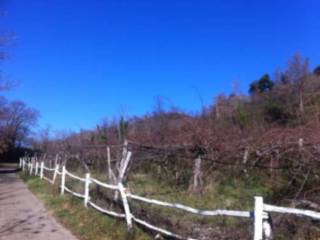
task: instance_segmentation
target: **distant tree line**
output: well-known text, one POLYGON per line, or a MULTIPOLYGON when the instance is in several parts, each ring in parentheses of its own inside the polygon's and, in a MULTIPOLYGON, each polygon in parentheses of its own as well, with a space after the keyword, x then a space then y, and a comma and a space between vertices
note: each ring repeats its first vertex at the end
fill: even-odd
MULTIPOLYGON (((217 96, 212 105, 206 107, 198 114, 188 114, 174 107, 168 109, 164 108, 162 102, 158 100, 154 111, 143 116, 127 118, 123 117, 117 122, 106 121, 98 125, 96 129, 84 131, 80 133, 68 134, 56 141, 49 141, 45 138, 41 141, 36 141, 35 146, 47 150, 51 148, 55 149, 59 146, 71 149, 72 145, 83 146, 106 145, 122 144, 126 139, 145 145, 156 147, 176 146, 180 148, 186 148, 192 159, 197 158, 191 154, 201 153, 222 162, 235 161, 242 161, 244 150, 249 148, 248 162, 252 159, 252 165, 266 164, 266 160, 270 161, 268 153, 264 158, 262 148, 279 138, 288 138, 297 143, 299 138, 311 138, 307 133, 311 128, 315 134, 320 130, 320 80, 319 71, 320 67, 310 70, 309 61, 296 53, 288 62, 287 68, 274 74, 264 74, 258 79, 251 82, 247 94, 241 94, 233 93, 228 96, 224 95, 217 96), (258 156, 260 161, 253 160, 258 156)), ((313 137, 313 141, 320 140, 320 137, 313 137)), ((276 140, 284 144, 287 140, 276 140)), ((281 145, 280 153, 286 146, 281 145)))

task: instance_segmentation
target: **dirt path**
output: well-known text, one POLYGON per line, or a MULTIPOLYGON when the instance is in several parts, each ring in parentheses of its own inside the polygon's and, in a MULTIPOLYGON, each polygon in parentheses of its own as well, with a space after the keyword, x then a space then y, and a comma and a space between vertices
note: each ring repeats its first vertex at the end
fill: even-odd
POLYGON ((26 186, 18 176, 16 173, 9 173, 0 168, 0 240, 25 240, 23 239, 32 240, 77 240, 71 233, 60 225, 46 210, 43 204, 28 190, 26 186))

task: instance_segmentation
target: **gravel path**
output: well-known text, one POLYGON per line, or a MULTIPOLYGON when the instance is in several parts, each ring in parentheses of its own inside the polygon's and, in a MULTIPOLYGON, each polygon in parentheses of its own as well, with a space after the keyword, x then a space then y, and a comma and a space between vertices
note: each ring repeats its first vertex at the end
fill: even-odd
POLYGON ((22 181, 17 175, 16 173, 9 173, 3 169, 0 169, 0 240, 22 240, 26 239, 29 240, 77 240, 72 234, 58 223, 46 210, 43 204, 30 192, 22 181))

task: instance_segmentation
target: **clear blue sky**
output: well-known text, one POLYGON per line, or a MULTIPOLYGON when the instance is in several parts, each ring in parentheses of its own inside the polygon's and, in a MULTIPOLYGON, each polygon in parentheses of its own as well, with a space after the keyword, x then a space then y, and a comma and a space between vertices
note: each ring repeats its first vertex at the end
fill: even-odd
POLYGON ((17 37, 9 49, 10 59, 0 65, 7 78, 20 82, 20 86, 6 95, 11 99, 20 99, 41 112, 40 127, 50 125, 55 129, 74 129, 94 127, 102 118, 115 116, 123 111, 130 115, 141 115, 153 109, 155 96, 162 96, 170 103, 191 112, 199 111, 201 104, 197 94, 201 95, 205 104, 211 104, 215 95, 222 93, 230 93, 234 82, 238 82, 241 91, 246 92, 249 83, 265 73, 273 73, 275 69, 284 67, 288 59, 296 52, 310 58, 312 66, 320 64, 320 0, 271 0, 267 1, 215 0, 208 1, 194 0, 163 0, 159 1, 145 0, 93 0, 89 1, 45 0, 6 0, 7 17, 0 19, 1 29, 14 31, 17 37))

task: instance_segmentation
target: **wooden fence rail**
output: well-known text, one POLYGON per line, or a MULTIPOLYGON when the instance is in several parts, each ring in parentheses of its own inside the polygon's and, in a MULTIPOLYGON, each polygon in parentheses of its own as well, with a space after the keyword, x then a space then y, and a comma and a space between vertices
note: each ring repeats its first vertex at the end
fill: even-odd
POLYGON ((59 168, 58 164, 55 168, 47 168, 42 161, 39 168, 39 163, 33 159, 27 158, 22 158, 20 161, 20 166, 23 170, 32 175, 40 176, 40 178, 46 180, 54 185, 57 175, 61 175, 61 195, 67 192, 79 198, 84 199, 84 206, 86 207, 90 206, 98 211, 111 216, 125 219, 127 224, 128 230, 131 230, 134 222, 161 234, 178 239, 185 240, 196 240, 196 239, 180 235, 158 227, 151 224, 134 216, 131 211, 128 199, 130 199, 164 207, 173 208, 190 213, 198 215, 211 217, 218 216, 238 217, 252 219, 254 227, 253 240, 272 240, 272 231, 270 221, 270 212, 278 213, 291 214, 317 219, 320 219, 320 213, 318 212, 308 210, 282 207, 266 204, 264 202, 262 197, 256 196, 255 199, 254 211, 240 211, 220 209, 212 210, 205 210, 197 209, 178 203, 171 203, 143 197, 130 193, 128 189, 123 186, 121 182, 116 185, 105 183, 91 177, 89 173, 86 174, 84 178, 75 175, 67 170, 63 165, 60 173, 59 168), (105 209, 92 202, 90 198, 90 185, 94 183, 104 188, 119 192, 122 201, 124 212, 120 213, 105 209), (66 176, 67 176, 84 183, 84 194, 78 193, 72 190, 66 186, 66 176), (44 175, 44 170, 46 171, 53 172, 53 177, 51 180, 44 175))

